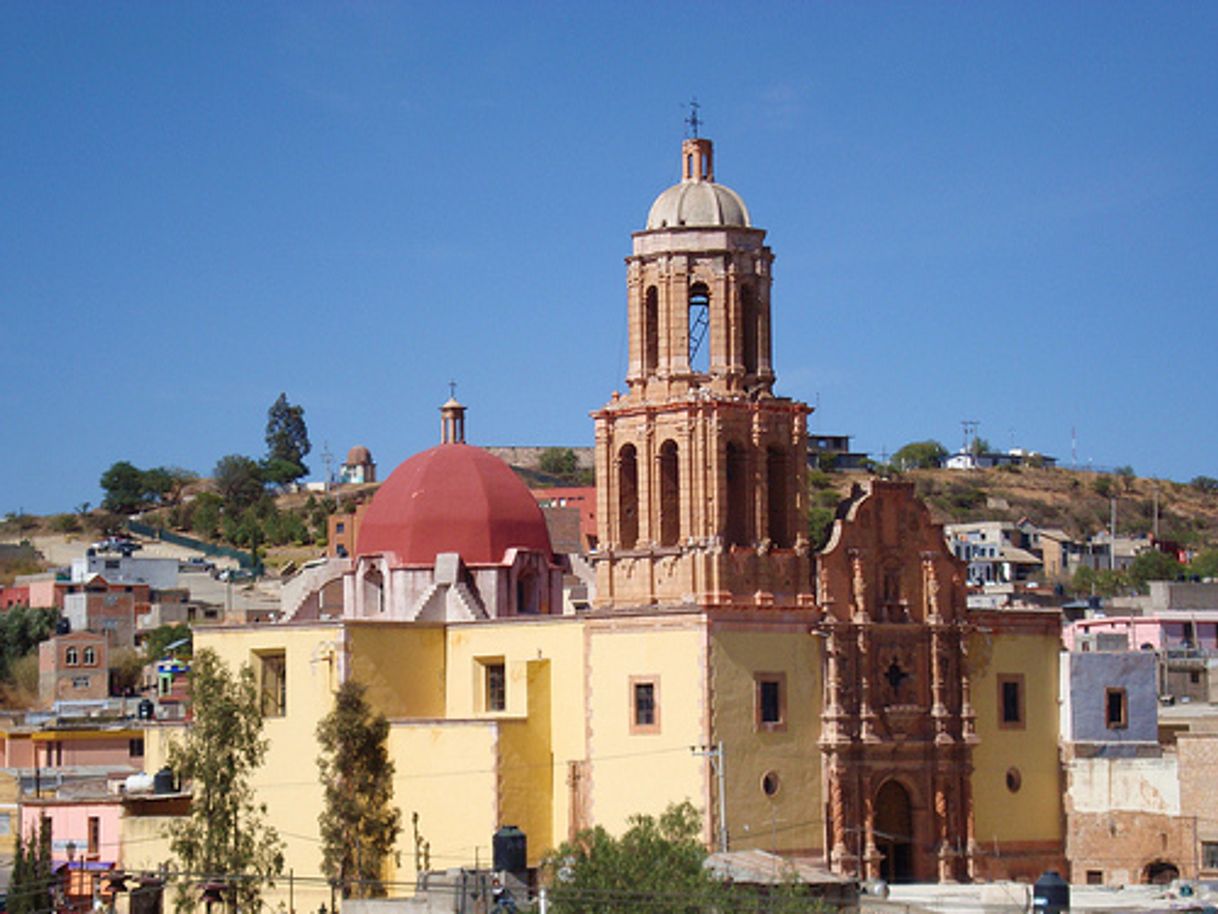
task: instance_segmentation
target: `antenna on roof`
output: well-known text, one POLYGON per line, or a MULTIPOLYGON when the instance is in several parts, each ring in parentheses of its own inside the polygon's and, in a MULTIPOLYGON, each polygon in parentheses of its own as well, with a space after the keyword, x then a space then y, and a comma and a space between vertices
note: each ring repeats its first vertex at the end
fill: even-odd
POLYGON ((450 398, 455 399, 455 392, 457 384, 454 380, 450 380, 448 383, 450 390, 450 398))
POLYGON ((702 120, 699 117, 698 113, 700 106, 695 97, 689 102, 690 113, 685 119, 685 123, 692 138, 696 139, 699 138, 699 129, 702 124, 702 120))

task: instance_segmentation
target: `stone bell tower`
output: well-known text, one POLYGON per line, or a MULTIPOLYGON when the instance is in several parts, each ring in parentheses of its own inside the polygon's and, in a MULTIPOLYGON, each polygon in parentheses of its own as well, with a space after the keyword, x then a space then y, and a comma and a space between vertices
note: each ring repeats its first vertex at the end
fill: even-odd
POLYGON ((715 182, 712 141, 694 137, 681 145, 681 182, 663 191, 650 208, 645 230, 633 234, 633 253, 627 260, 629 351, 627 391, 595 413, 598 505, 597 606, 615 608, 652 605, 812 606, 806 521, 806 404, 773 395, 775 377, 771 360, 771 250, 765 244, 765 231, 752 226, 743 200, 735 191, 715 182))

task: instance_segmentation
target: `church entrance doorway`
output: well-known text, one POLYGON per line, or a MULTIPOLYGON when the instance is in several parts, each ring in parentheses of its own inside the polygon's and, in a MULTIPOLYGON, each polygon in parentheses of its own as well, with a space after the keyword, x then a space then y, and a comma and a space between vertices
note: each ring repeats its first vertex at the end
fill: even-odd
POLYGON ((906 789, 895 780, 889 780, 882 785, 876 796, 873 829, 877 848, 881 854, 880 877, 890 883, 913 882, 913 817, 911 800, 906 789))

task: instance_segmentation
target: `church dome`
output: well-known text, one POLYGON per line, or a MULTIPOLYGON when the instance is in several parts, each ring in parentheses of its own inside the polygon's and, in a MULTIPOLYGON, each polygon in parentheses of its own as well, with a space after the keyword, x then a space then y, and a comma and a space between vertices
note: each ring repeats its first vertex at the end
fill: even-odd
POLYGON ((346 460, 346 464, 352 466, 372 464, 372 458, 369 449, 362 445, 356 445, 349 450, 346 460))
POLYGON ((459 553, 466 564, 495 564, 501 562, 507 548, 521 548, 550 555, 552 551, 545 519, 533 495, 507 464, 482 449, 461 443, 445 443, 409 458, 398 466, 376 493, 359 527, 357 554, 395 553, 399 564, 432 566, 438 553, 459 553))
POLYGON ((663 191, 652 205, 648 215, 646 226, 648 230, 678 227, 710 227, 727 226, 748 227, 750 223, 747 209, 740 195, 724 185, 704 182, 684 181, 663 191))
POLYGON ((702 138, 685 140, 682 149, 682 181, 662 192, 651 205, 646 224, 647 230, 687 227, 750 227, 750 221, 747 207, 739 194, 724 185, 715 183, 713 171, 713 147, 709 140, 702 138))

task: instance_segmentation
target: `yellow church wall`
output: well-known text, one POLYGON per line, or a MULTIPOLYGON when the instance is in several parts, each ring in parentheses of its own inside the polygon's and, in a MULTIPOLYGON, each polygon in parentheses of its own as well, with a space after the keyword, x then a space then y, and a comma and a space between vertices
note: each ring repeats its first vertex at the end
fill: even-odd
POLYGON ((636 814, 659 814, 671 803, 688 800, 705 812, 711 802, 706 760, 692 753, 690 747, 708 743, 709 726, 706 696, 706 622, 700 613, 674 613, 640 617, 618 617, 587 621, 588 782, 582 785, 588 799, 584 825, 601 825, 614 834, 624 831, 629 817, 636 814), (658 724, 651 732, 632 732, 634 683, 644 678, 655 683, 658 724))
POLYGON ((503 792, 500 825, 515 825, 526 833, 530 863, 536 861, 555 844, 567 839, 572 816, 571 794, 567 786, 569 768, 585 759, 584 688, 584 636, 580 618, 542 616, 447 626, 446 704, 449 717, 483 718, 501 721, 500 776, 503 792), (506 673, 505 710, 499 712, 486 710, 486 665, 502 662, 506 673))
POLYGON ((409 721, 393 720, 387 746, 395 763, 394 800, 402 812, 403 829, 396 844, 400 866, 391 866, 390 879, 402 884, 393 894, 411 894, 416 877, 413 816, 417 813, 419 836, 428 843, 432 870, 488 863, 491 858, 492 837, 499 824, 497 788, 500 721, 490 720, 409 721))
POLYGON ((714 738, 724 743, 729 847, 733 850, 756 848, 768 851, 812 853, 823 847, 824 826, 821 799, 821 755, 817 742, 820 732, 821 696, 821 640, 808 634, 808 623, 785 623, 715 621, 712 631, 712 693, 714 738), (782 686, 783 721, 779 727, 759 724, 756 703, 757 677, 779 676, 782 686), (777 776, 778 791, 768 796, 762 786, 767 772, 777 776))
POLYGON ((1057 631, 1023 629, 997 623, 971 635, 969 650, 973 662, 972 693, 979 744, 974 748, 972 781, 976 839, 983 855, 1001 854, 1003 843, 1028 846, 1064 840, 1062 790, 1058 752, 1059 708, 1059 672, 1058 659, 1060 636, 1057 631), (1010 676, 1022 683, 1024 708, 1022 727, 1001 723, 1000 681, 1010 676), (1013 768, 1018 773, 1019 789, 1014 793, 1007 786, 1007 773, 1013 768))
POLYGON ((501 804, 499 826, 514 825, 526 834, 529 864, 535 867, 554 844, 554 785, 557 780, 551 737, 552 714, 551 662, 547 660, 526 662, 527 700, 527 716, 522 719, 503 720, 500 729, 499 754, 497 758, 501 804))
MULTIPOLYGON (((282 653, 285 664, 285 715, 265 717, 263 733, 269 744, 263 765, 251 779, 259 801, 266 804, 266 821, 274 825, 285 843, 285 874, 290 869, 295 875, 295 904, 299 910, 316 910, 323 900, 328 903, 330 891, 321 884, 321 849, 318 832, 318 818, 322 811, 322 793, 316 763, 318 748, 315 736, 316 725, 332 706, 332 696, 339 683, 343 629, 337 622, 306 625, 256 626, 201 628, 195 630, 195 651, 212 648, 234 671, 247 662, 257 667, 262 658, 282 653)), ((277 888, 274 897, 286 899, 286 881, 277 888)))
POLYGON ((437 718, 445 716, 445 634, 443 626, 439 625, 349 622, 346 633, 350 677, 367 686, 366 698, 371 707, 389 717, 418 717, 437 718))

